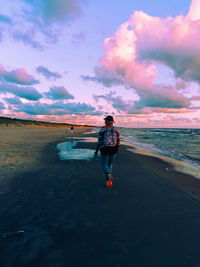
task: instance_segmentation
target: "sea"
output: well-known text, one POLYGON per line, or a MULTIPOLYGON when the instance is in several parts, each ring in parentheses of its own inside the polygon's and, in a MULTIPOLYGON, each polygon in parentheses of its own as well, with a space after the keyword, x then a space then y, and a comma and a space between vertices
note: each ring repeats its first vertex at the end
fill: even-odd
POLYGON ((192 175, 200 179, 200 129, 195 129, 155 128, 145 128, 141 129, 133 128, 119 128, 121 135, 121 140, 126 144, 133 146, 134 148, 133 152, 144 154, 161 158, 166 161, 172 164, 176 170, 192 175))

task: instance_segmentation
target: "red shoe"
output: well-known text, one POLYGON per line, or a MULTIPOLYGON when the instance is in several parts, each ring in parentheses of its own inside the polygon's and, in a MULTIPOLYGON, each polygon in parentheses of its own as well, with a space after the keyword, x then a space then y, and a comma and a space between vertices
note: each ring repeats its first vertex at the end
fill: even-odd
POLYGON ((106 181, 105 184, 106 187, 112 187, 112 185, 113 183, 111 179, 110 179, 106 181))
POLYGON ((108 182, 109 182, 109 187, 112 187, 113 183, 111 178, 108 182))
POLYGON ((105 183, 105 187, 110 187, 110 180, 107 180, 105 183))

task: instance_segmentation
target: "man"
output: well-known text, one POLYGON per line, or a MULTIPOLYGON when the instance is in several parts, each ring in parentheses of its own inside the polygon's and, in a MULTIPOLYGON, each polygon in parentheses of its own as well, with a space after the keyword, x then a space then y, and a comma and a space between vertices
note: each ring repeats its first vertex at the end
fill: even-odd
POLYGON ((74 127, 72 126, 74 125, 68 127, 68 135, 71 135, 72 136, 74 132, 74 127))
POLYGON ((99 150, 100 150, 101 154, 101 165, 106 177, 106 181, 105 186, 110 187, 112 187, 112 182, 114 178, 113 179, 112 172, 113 162, 115 157, 118 152, 119 147, 120 139, 119 131, 113 126, 114 122, 114 120, 112 116, 106 116, 108 117, 104 118, 105 122, 105 126, 104 126, 100 129, 98 139, 95 155, 97 155, 99 150))

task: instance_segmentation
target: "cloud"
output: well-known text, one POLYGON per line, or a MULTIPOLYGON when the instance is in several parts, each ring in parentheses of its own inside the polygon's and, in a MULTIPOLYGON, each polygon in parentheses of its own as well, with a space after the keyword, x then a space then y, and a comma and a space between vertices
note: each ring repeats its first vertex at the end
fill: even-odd
POLYGON ((92 106, 84 103, 68 103, 56 102, 51 106, 54 108, 63 109, 67 111, 69 113, 67 114, 74 113, 84 113, 84 114, 88 112, 89 112, 90 115, 90 112, 94 111, 96 109, 92 106))
POLYGON ((72 37, 72 42, 71 40, 72 45, 74 45, 76 47, 80 45, 80 44, 86 40, 86 34, 83 32, 81 32, 77 34, 73 34, 72 37))
POLYGON ((144 91, 139 91, 138 93, 140 97, 140 101, 137 102, 136 107, 139 106, 153 107, 174 108, 178 108, 176 109, 183 108, 189 108, 191 103, 191 101, 185 96, 178 91, 175 87, 171 86, 158 85, 151 89, 151 93, 144 91))
POLYGON ((200 95, 197 95, 192 97, 191 96, 190 100, 195 101, 199 101, 200 99, 200 95))
POLYGON ((196 123, 200 123, 200 118, 193 118, 193 119, 196 123))
MULTIPOLYGON (((190 98, 184 95, 184 90, 189 82, 195 82, 200 83, 200 62, 199 58, 200 52, 200 0, 192 0, 190 10, 186 16, 180 15, 174 18, 172 17, 163 18, 151 16, 141 11, 135 11, 127 22, 122 23, 114 35, 104 40, 104 55, 101 59, 101 66, 97 68, 104 71, 98 72, 94 70, 96 76, 82 76, 82 79, 96 81, 108 87, 113 86, 116 80, 123 84, 127 88, 132 88, 136 94, 140 97, 140 101, 134 104, 136 108, 150 107, 177 108, 188 108, 191 104, 190 98), (174 86, 166 84, 156 84, 158 73, 158 64, 163 64, 169 67, 173 70, 177 84, 174 86), (107 83, 102 81, 111 76, 114 81, 108 79, 107 83)), ((120 104, 123 108, 123 103, 120 104)))
POLYGON ((11 24, 12 23, 12 19, 8 16, 1 14, 0 15, 0 23, 11 24))
POLYGON ((1 42, 4 38, 5 34, 4 28, 9 26, 9 28, 12 24, 12 20, 9 16, 2 14, 0 14, 0 40, 1 42))
POLYGON ((3 103, 1 101, 0 103, 0 109, 5 109, 5 107, 3 103))
POLYGON ((72 0, 68 1, 64 0, 22 0, 18 1, 14 1, 11 3, 8 2, 8 10, 9 16, 0 15, 0 22, 1 26, 0 31, 0 41, 6 38, 10 37, 15 40, 23 42, 25 45, 29 45, 35 49, 43 50, 51 44, 55 44, 59 39, 59 37, 66 27, 62 27, 65 25, 69 26, 72 21, 80 16, 83 12, 83 8, 88 1, 86 0, 72 0), (12 24, 12 27, 9 25, 12 24))
POLYGON ((10 70, 10 71, 5 69, 1 64, 0 66, 0 81, 4 82, 17 83, 15 84, 26 85, 30 85, 37 84, 40 82, 33 77, 33 76, 28 74, 26 70, 27 69, 21 68, 14 70, 10 70))
POLYGON ((199 36, 200 38, 200 21, 195 21, 187 17, 181 16, 174 18, 161 19, 150 17, 145 16, 144 12, 138 12, 133 15, 131 21, 133 27, 136 27, 137 24, 142 23, 142 28, 136 28, 135 32, 137 36, 137 48, 139 48, 138 56, 139 60, 144 61, 150 61, 159 62, 163 63, 169 67, 173 70, 176 77, 184 80, 185 81, 193 81, 200 82, 200 73, 196 70, 200 67, 200 63, 196 58, 200 51, 199 47, 200 43, 199 36), (157 30, 149 32, 153 28, 157 30))
POLYGON ((115 35, 109 38, 105 39, 104 44, 105 55, 102 59, 103 68, 105 68, 105 73, 112 72, 112 75, 118 76, 120 80, 134 88, 148 88, 153 85, 156 77, 156 69, 154 65, 149 62, 142 62, 137 60, 137 48, 135 43, 137 39, 134 31, 129 29, 129 23, 127 22, 120 26, 115 35))
POLYGON ((44 50, 45 46, 40 42, 36 41, 36 39, 35 35, 36 35, 35 31, 39 30, 35 28, 35 30, 34 31, 28 30, 23 30, 19 29, 15 30, 12 34, 13 39, 17 41, 21 41, 26 45, 30 45, 32 47, 37 49, 41 51, 44 50))
POLYGON ((163 86, 161 91, 161 86, 155 86, 153 90, 152 90, 150 95, 148 92, 139 92, 140 99, 139 101, 125 100, 124 100, 122 96, 115 96, 115 92, 111 92, 108 94, 96 96, 95 94, 94 98, 97 102, 99 98, 103 99, 110 103, 119 113, 123 112, 127 112, 129 114, 137 114, 150 112, 146 108, 159 108, 178 109, 189 108, 191 103, 191 102, 188 98, 177 92, 177 91, 174 87, 170 86, 163 86))
POLYGON ((115 92, 110 92, 109 94, 101 95, 94 95, 94 99, 98 102, 99 99, 103 99, 105 100, 112 105, 112 107, 116 109, 118 113, 127 112, 128 114, 132 114, 143 113, 142 108, 136 108, 135 104, 133 101, 125 100, 124 101, 123 97, 119 96, 115 96, 115 92))
POLYGON ((41 98, 42 98, 42 96, 35 88, 31 87, 14 85, 5 83, 0 83, 0 92, 6 93, 7 92, 11 93, 22 98, 29 100, 37 101, 38 100, 41 98))
POLYGON ((192 20, 196 20, 194 21, 200 20, 200 11, 199 13, 200 1, 198 0, 193 0, 191 3, 188 14, 187 15, 188 18, 192 20))
POLYGON ((116 85, 122 85, 123 83, 123 82, 119 76, 115 71, 107 71, 107 69, 102 67, 95 67, 94 73, 95 71, 95 76, 83 75, 81 75, 81 78, 86 81, 91 81, 99 83, 106 87, 110 87, 116 85))
POLYGON ((19 105, 23 104, 19 97, 13 97, 11 98, 4 98, 3 101, 4 99, 7 103, 15 105, 19 105))
POLYGON ((15 107, 14 110, 16 112, 23 112, 30 115, 56 115, 60 116, 68 114, 74 114, 85 115, 94 113, 95 114, 97 112, 93 106, 85 104, 86 103, 70 103, 56 102, 52 104, 46 104, 38 102, 34 103, 36 104, 24 104, 20 106, 15 107))
POLYGON ((38 66, 36 70, 38 71, 36 72, 43 74, 46 79, 50 80, 54 80, 58 79, 62 77, 62 75, 56 72, 53 72, 51 71, 47 68, 43 66, 38 66))
POLYGON ((82 14, 82 5, 83 5, 88 1, 82 0, 72 0, 68 1, 64 0, 22 0, 26 3, 31 7, 32 14, 41 18, 43 22, 47 24, 55 22, 60 22, 72 20, 78 17, 82 14))
POLYGON ((193 112, 193 110, 185 108, 180 109, 172 108, 152 108, 152 110, 151 108, 152 112, 159 113, 172 113, 176 114, 189 113, 193 112))
POLYGON ((45 94, 48 98, 56 100, 61 99, 74 99, 74 96, 67 91, 64 86, 57 87, 55 86, 56 87, 51 87, 49 91, 50 92, 45 93, 45 94))

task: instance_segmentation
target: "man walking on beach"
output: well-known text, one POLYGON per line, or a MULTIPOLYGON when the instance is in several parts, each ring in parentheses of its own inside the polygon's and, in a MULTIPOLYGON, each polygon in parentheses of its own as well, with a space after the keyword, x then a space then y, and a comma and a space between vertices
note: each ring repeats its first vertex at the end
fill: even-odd
POLYGON ((69 126, 68 130, 68 134, 72 136, 74 132, 74 129, 73 125, 71 126, 69 126))
POLYGON ((114 122, 114 120, 112 116, 106 116, 108 117, 104 118, 105 122, 105 126, 102 127, 99 132, 98 141, 95 153, 97 156, 99 149, 101 153, 101 165, 106 177, 106 181, 105 185, 108 187, 112 187, 112 182, 114 178, 113 179, 112 172, 113 162, 115 157, 118 152, 119 147, 120 139, 119 131, 113 126, 114 122))

